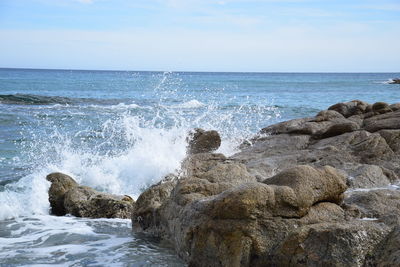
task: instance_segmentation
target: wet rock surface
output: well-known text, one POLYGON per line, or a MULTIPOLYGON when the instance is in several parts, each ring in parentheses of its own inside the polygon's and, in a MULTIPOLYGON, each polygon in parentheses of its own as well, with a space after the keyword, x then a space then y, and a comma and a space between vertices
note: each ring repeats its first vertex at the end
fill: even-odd
POLYGON ((202 129, 198 128, 190 133, 189 132, 188 141, 188 152, 191 154, 201 153, 212 152, 218 149, 221 143, 221 139, 218 132, 214 130, 206 131, 202 129))
POLYGON ((400 84, 400 78, 394 78, 396 79, 392 79, 389 83, 390 84, 400 84))
POLYGON ((397 104, 390 105, 382 102, 371 104, 356 100, 349 102, 336 104, 310 118, 297 119, 269 126, 261 130, 259 134, 241 145, 241 152, 229 157, 204 151, 189 154, 182 164, 182 170, 177 176, 169 177, 147 189, 138 199, 133 208, 132 221, 135 231, 144 231, 171 241, 175 246, 177 253, 191 266, 395 266, 399 264, 400 191, 398 186, 400 173, 400 111, 397 104))
POLYGON ((132 208, 134 203, 133 199, 128 196, 121 196, 103 193, 86 186, 80 186, 74 179, 67 175, 60 173, 51 173, 45 178, 52 183, 49 190, 49 200, 52 214, 60 216, 70 214, 79 217, 102 218, 131 218, 132 208))

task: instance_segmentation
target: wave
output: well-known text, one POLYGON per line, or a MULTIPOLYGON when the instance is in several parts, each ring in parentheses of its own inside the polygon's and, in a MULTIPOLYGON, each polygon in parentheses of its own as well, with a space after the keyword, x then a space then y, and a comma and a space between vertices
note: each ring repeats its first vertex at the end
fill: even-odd
POLYGON ((31 94, 23 94, 17 93, 15 94, 6 94, 0 95, 0 104, 28 105, 53 105, 56 107, 62 105, 71 105, 78 104, 88 105, 90 104, 98 106, 101 105, 105 106, 108 105, 114 106, 117 108, 134 108, 138 106, 136 104, 132 104, 132 100, 126 99, 110 99, 88 98, 78 98, 58 96, 50 96, 31 94), (131 104, 125 102, 129 100, 131 104))
POLYGON ((396 78, 394 79, 389 79, 385 81, 382 82, 382 81, 376 83, 385 84, 394 84, 395 82, 396 81, 400 79, 396 78))
POLYGON ((118 110, 125 110, 136 109, 141 108, 141 106, 137 104, 133 103, 129 104, 123 103, 118 103, 120 104, 112 105, 97 105, 93 104, 88 107, 90 107, 96 109, 101 109, 118 110))
POLYGON ((30 94, 10 94, 8 95, 0 95, 0 103, 3 104, 10 104, 31 105, 39 105, 60 104, 70 104, 74 102, 71 98, 55 96, 46 96, 30 94))
POLYGON ((102 134, 109 136, 100 145, 95 147, 78 143, 70 133, 61 133, 57 130, 50 136, 36 136, 30 147, 26 148, 29 158, 35 166, 32 173, 13 183, 5 183, 3 191, 0 191, 0 202, 2 206, 0 213, 0 219, 12 218, 34 214, 43 215, 48 214, 49 209, 48 194, 49 182, 45 180, 46 174, 57 171, 63 172, 75 178, 78 183, 90 186, 102 191, 117 194, 129 194, 136 199, 142 190, 160 179, 164 176, 177 170, 186 153, 186 127, 172 127, 168 129, 152 125, 142 126, 149 121, 143 121, 143 117, 124 114, 120 118, 107 120, 103 125, 101 130, 102 134), (113 154, 107 150, 103 151, 102 147, 110 144, 123 143, 123 150, 113 154))
POLYGON ((174 105, 171 107, 178 108, 191 109, 203 107, 205 106, 205 104, 195 99, 188 101, 180 104, 174 105))

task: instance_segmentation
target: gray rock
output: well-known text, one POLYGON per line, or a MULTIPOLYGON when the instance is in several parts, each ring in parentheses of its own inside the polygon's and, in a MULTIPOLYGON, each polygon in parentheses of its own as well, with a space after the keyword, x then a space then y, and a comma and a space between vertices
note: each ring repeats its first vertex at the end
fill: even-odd
POLYGON ((384 227, 366 222, 359 221, 348 223, 344 222, 340 223, 325 223, 313 224, 297 229, 290 234, 278 249, 274 258, 270 264, 280 266, 359 266, 363 265, 367 255, 373 252, 375 248, 385 236, 388 230, 384 227))
POLYGON ((391 105, 390 104, 389 108, 394 111, 396 111, 400 109, 400 103, 396 103, 391 105))
MULTIPOLYGON (((350 191, 346 193, 346 197, 344 201, 346 205, 352 205, 357 208, 359 212, 359 216, 362 218, 372 218, 386 223, 389 225, 393 225, 393 220, 392 215, 400 219, 400 190, 380 189, 372 189, 370 190, 350 191)), ((395 220, 394 223, 398 223, 395 220)))
POLYGON ((344 103, 340 103, 333 105, 327 109, 329 110, 333 110, 338 112, 347 118, 348 117, 355 115, 364 113, 367 110, 368 104, 362 101, 356 100, 355 100, 348 102, 344 103))
POLYGON ((378 132, 385 140, 393 152, 399 153, 400 151, 400 130, 382 130, 378 132))
POLYGON ((379 245, 373 253, 368 258, 366 266, 376 266, 383 267, 400 266, 400 225, 395 227, 379 245))
POLYGON ((344 122, 339 122, 334 124, 330 126, 323 132, 318 135, 317 138, 326 138, 339 135, 346 133, 355 131, 359 129, 360 129, 360 127, 356 122, 350 121, 342 121, 344 122))
POLYGON ((385 129, 400 129, 400 110, 383 114, 371 117, 365 120, 364 123, 363 128, 368 131, 370 132, 374 132, 385 129))
POLYGON ((372 111, 378 114, 382 114, 385 113, 393 111, 390 108, 389 104, 388 104, 384 102, 377 102, 372 105, 372 111))

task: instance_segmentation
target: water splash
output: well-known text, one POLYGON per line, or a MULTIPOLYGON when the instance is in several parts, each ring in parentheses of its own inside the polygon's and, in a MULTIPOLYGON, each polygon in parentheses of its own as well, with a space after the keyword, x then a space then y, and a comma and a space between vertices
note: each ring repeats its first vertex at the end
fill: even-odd
POLYGON ((210 90, 206 88, 198 92, 189 92, 178 75, 171 73, 165 73, 157 76, 159 82, 155 84, 150 100, 140 102, 136 100, 128 104, 120 104, 108 106, 100 105, 75 105, 50 108, 30 107, 29 111, 32 116, 29 122, 22 128, 20 148, 23 153, 22 161, 26 163, 28 174, 17 182, 6 185, 0 196, 3 209, 0 213, 0 219, 37 214, 48 214, 49 207, 47 191, 50 184, 43 178, 50 172, 58 171, 71 175, 78 183, 96 188, 98 190, 116 194, 128 194, 136 198, 145 188, 161 179, 166 175, 177 171, 186 154, 186 135, 192 128, 216 129, 222 136, 222 145, 218 152, 228 155, 235 153, 238 145, 267 124, 279 119, 280 111, 272 103, 247 96, 239 98, 225 93, 224 88, 210 90))

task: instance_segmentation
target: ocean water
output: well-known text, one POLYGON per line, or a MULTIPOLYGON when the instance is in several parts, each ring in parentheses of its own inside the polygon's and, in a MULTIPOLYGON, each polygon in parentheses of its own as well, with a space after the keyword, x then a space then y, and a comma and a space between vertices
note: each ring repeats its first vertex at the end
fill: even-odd
POLYGON ((148 186, 158 181, 167 174, 177 171, 186 152, 186 138, 188 131, 196 127, 219 130, 223 140, 219 151, 228 155, 235 153, 239 144, 267 125, 289 119, 313 115, 335 103, 357 99, 369 102, 383 101, 391 103, 400 102, 400 85, 390 85, 385 82, 400 75, 395 73, 354 73, 350 74, 292 73, 199 73, 177 72, 89 71, 0 69, 0 265, 116 266, 182 266, 183 262, 179 260, 170 244, 142 234, 132 233, 129 220, 115 219, 83 219, 70 216, 58 217, 49 215, 48 190, 49 184, 44 178, 49 172, 59 171, 69 174, 80 183, 106 192, 131 195, 134 199, 148 186))

